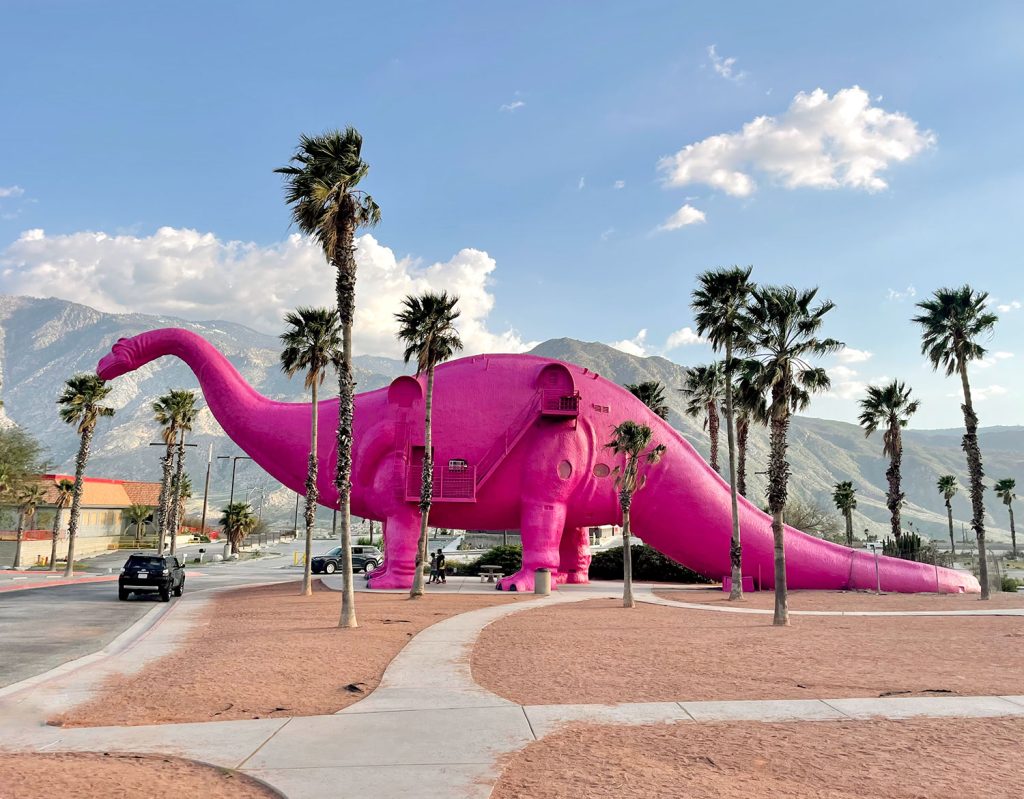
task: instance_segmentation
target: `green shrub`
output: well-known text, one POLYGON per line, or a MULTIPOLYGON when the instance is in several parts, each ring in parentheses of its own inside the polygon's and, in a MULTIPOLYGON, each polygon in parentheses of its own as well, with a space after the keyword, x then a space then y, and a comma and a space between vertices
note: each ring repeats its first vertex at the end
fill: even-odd
MULTIPOLYGON (((645 581, 706 584, 714 581, 684 567, 648 546, 641 545, 632 547, 633 578, 638 581, 645 581)), ((594 553, 588 576, 594 580, 623 580, 623 550, 621 546, 594 553)))
POLYGON ((1024 580, 1019 579, 1007 576, 1003 576, 1001 582, 1001 590, 1004 592, 1017 592, 1018 588, 1024 585, 1024 580))
POLYGON ((496 565, 503 574, 510 575, 520 570, 522 566, 522 547, 518 545, 500 545, 487 550, 479 559, 463 564, 457 564, 450 560, 447 561, 449 573, 470 576, 478 576, 482 565, 496 565))

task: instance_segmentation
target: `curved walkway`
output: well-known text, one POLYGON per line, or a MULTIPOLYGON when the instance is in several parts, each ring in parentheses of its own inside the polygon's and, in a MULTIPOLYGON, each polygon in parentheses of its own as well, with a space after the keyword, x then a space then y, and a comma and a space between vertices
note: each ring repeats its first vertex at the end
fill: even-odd
MULTIPOLYGON (((542 605, 621 596, 620 589, 610 584, 559 590, 550 597, 475 610, 442 621, 420 632, 389 665, 378 688, 364 700, 334 715, 151 726, 60 729, 45 726, 45 719, 55 710, 83 699, 106 674, 129 670, 168 651, 195 620, 207 598, 200 595, 176 604, 153 624, 144 619, 93 660, 13 686, 0 693, 0 738, 5 748, 38 751, 76 750, 166 753, 241 770, 272 785, 293 799, 338 796, 339 786, 351 786, 352 793, 368 799, 399 797, 487 797, 498 775, 498 759, 570 721, 636 724, 660 722, 696 723, 721 720, 786 721, 913 717, 1024 716, 1024 696, 628 703, 617 705, 554 705, 520 706, 473 683, 468 656, 482 629, 499 618, 542 605), (127 651, 132 651, 131 663, 119 662, 127 651)), ((714 608, 655 597, 650 586, 637 586, 637 600, 673 607, 750 613, 771 612, 741 608, 714 608)), ((856 615, 937 615, 931 612, 863 612, 856 615)), ((953 611, 957 615, 992 615, 989 611, 953 611)), ((1021 615, 1021 611, 999 611, 1006 615, 1021 615)))

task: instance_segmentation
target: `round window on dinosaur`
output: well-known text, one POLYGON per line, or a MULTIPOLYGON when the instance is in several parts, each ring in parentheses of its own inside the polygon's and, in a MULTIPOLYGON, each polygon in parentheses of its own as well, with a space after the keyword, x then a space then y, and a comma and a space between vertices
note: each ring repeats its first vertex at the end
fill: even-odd
POLYGON ((572 466, 570 462, 565 459, 558 464, 557 469, 558 476, 563 480, 568 480, 572 473, 572 466))
POLYGON ((607 477, 610 473, 610 469, 608 465, 601 463, 597 463, 593 468, 593 475, 599 478, 607 477))

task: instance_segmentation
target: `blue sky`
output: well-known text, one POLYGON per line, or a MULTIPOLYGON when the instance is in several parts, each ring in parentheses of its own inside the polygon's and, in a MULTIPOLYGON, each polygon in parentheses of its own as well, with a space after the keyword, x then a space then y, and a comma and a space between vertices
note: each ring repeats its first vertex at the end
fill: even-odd
POLYGON ((1024 333, 1021 264, 1024 7, 1013 3, 736 4, 697 8, 681 3, 304 3, 300 14, 279 3, 5 3, 0 64, 0 291, 70 298, 100 307, 247 321, 271 333, 282 308, 309 301, 329 302, 331 281, 305 243, 293 241, 275 167, 286 162, 299 134, 352 123, 362 131, 371 172, 366 185, 383 208, 383 223, 361 247, 361 350, 392 355, 389 311, 404 291, 438 283, 463 293, 471 348, 513 348, 560 335, 606 342, 693 365, 712 357, 700 343, 665 348, 670 336, 692 324, 687 302, 697 271, 728 263, 754 264, 757 279, 818 286, 838 304, 826 331, 851 346, 845 357, 828 361, 838 388, 813 404, 811 414, 851 420, 862 385, 887 376, 907 379, 924 401, 914 426, 954 426, 961 422, 954 384, 923 369, 912 305, 939 285, 969 281, 1005 308, 990 349, 1001 356, 976 371, 982 424, 1019 423, 1024 333), (688 147, 679 186, 661 163, 688 147), (807 164, 805 147, 823 144, 829 165, 807 164), (769 137, 743 127, 768 116, 769 137), (659 231, 675 213, 691 224, 659 231), (877 140, 861 150, 861 124, 877 140))

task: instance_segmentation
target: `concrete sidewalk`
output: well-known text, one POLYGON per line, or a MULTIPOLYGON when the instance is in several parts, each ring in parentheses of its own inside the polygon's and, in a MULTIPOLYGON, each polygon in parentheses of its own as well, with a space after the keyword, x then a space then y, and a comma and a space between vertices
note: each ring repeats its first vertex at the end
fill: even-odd
MULTIPOLYGON (((478 609, 442 621, 418 633, 390 664, 378 688, 362 701, 334 715, 152 726, 62 729, 45 726, 45 719, 56 710, 87 697, 99 678, 137 667, 166 652, 195 621, 204 597, 180 604, 147 629, 140 621, 138 634, 119 651, 132 647, 130 666, 114 652, 69 672, 36 679, 31 686, 12 686, 0 694, 0 735, 5 747, 38 751, 116 751, 172 754, 242 771, 258 777, 293 799, 317 799, 338 796, 338 786, 347 785, 367 799, 466 797, 486 799, 498 777, 499 759, 571 721, 624 724, 685 723, 731 720, 756 721, 818 721, 871 718, 1024 716, 1024 696, 988 697, 917 697, 779 701, 679 702, 521 706, 487 691, 472 680, 468 655, 483 627, 502 617, 540 606, 619 596, 619 592, 597 585, 564 590, 545 598, 478 609)), ((680 608, 682 604, 654 597, 649 586, 637 586, 637 600, 680 608)))

